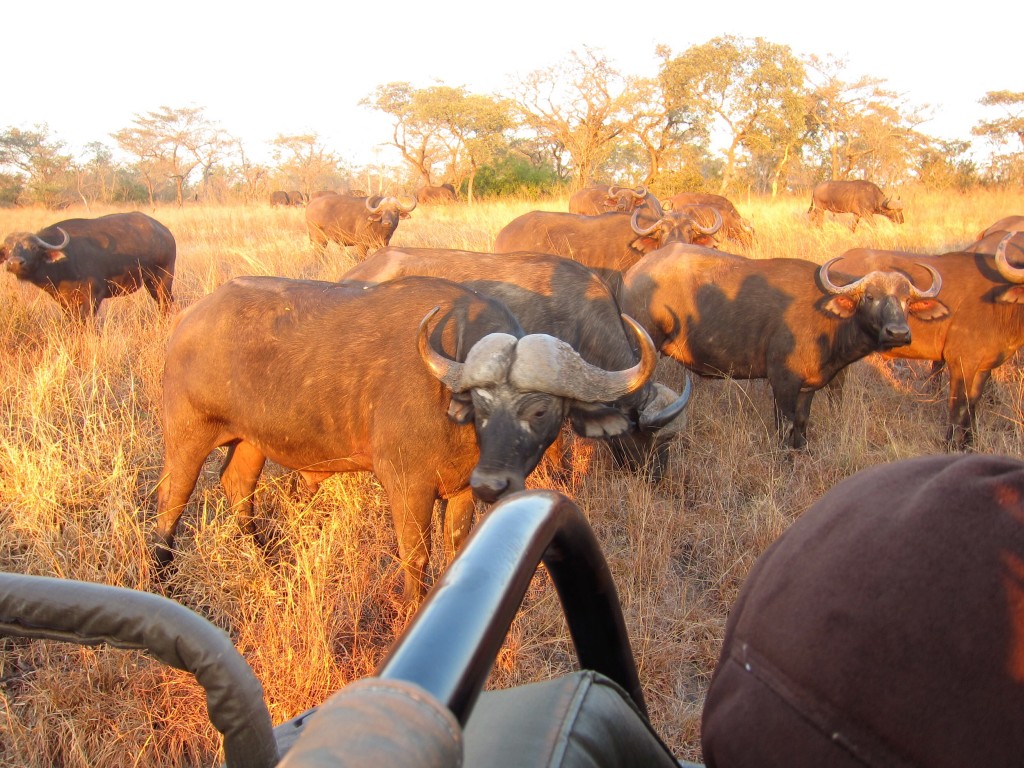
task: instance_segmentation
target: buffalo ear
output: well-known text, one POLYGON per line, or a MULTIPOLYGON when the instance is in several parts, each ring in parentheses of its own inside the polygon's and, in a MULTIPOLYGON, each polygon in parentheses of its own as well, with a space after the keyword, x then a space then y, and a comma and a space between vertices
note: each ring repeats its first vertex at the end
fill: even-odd
POLYGON ((458 424, 465 424, 469 423, 473 420, 475 411, 470 393, 453 393, 448 407, 447 414, 452 421, 458 424))
POLYGON ((58 262, 66 259, 66 254, 61 250, 45 250, 45 260, 50 263, 58 262))
POLYGON ((824 305, 824 309, 828 312, 842 319, 847 319, 855 315, 858 304, 856 300, 849 296, 843 295, 834 295, 824 305))
POLYGON ((623 434, 630 431, 632 427, 631 421, 619 410, 611 406, 575 401, 571 404, 569 416, 573 430, 580 436, 590 438, 608 438, 623 434))
POLYGON ((918 319, 926 321, 940 319, 946 317, 950 314, 950 310, 943 302, 932 299, 917 299, 910 302, 908 306, 908 312, 918 319))
POLYGON ((630 243, 631 247, 640 252, 646 254, 660 247, 660 242, 656 239, 646 236, 640 236, 630 243))
POLYGON ((1019 304, 1024 303, 1024 286, 1020 285, 1012 285, 1001 292, 996 298, 996 303, 1004 303, 1019 304))

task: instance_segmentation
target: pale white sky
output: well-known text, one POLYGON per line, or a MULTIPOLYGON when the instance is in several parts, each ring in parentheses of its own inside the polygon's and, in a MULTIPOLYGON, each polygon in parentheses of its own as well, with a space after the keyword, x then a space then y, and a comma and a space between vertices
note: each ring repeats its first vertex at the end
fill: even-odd
POLYGON ((585 45, 605 53, 623 74, 650 76, 657 71, 656 45, 665 44, 676 54, 724 33, 789 45, 797 55, 832 54, 848 60, 848 80, 864 75, 883 78, 912 105, 933 105, 935 117, 920 129, 943 138, 971 139, 970 130, 978 121, 1002 116, 976 102, 989 90, 1024 91, 1024 71, 1015 34, 1024 19, 1024 4, 1002 0, 925 4, 905 1, 799 2, 792 0, 725 0, 721 2, 612 3, 607 1, 511 0, 500 2, 449 0, 371 2, 367 0, 277 0, 272 3, 211 0, 176 0, 170 3, 117 0, 9 2, 2 14, 5 31, 3 92, 0 129, 44 124, 76 153, 91 140, 116 146, 110 134, 131 124, 135 116, 162 107, 202 106, 208 117, 242 140, 251 155, 266 156, 268 141, 277 135, 317 132, 326 146, 354 165, 373 160, 373 146, 391 139, 388 117, 358 105, 379 84, 403 80, 423 88, 438 81, 479 93, 509 92, 513 78, 564 60, 585 45))

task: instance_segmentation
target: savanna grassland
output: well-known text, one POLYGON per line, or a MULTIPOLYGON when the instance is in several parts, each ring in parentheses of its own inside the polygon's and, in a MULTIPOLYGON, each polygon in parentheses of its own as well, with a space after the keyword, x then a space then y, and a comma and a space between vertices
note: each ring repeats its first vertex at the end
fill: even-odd
MULTIPOLYGON (((288 473, 270 464, 258 490, 259 506, 286 544, 271 562, 229 515, 217 478, 221 455, 211 455, 179 530, 175 571, 162 587, 155 580, 145 544, 161 465, 161 370, 170 323, 144 292, 106 302, 97 326, 82 333, 69 326, 50 297, 0 271, 0 570, 78 579, 165 592, 224 628, 259 676, 275 724, 306 710, 352 679, 369 674, 408 620, 396 599, 401 577, 392 525, 382 491, 370 474, 335 475, 312 499, 294 497, 288 473)), ((657 488, 615 467, 602 445, 575 440, 570 477, 556 477, 543 465, 529 478, 530 487, 552 487, 573 497, 592 522, 616 580, 654 725, 681 758, 700 759, 699 726, 703 695, 718 654, 727 612, 755 558, 805 509, 837 481, 874 464, 943 450, 945 392, 926 386, 922 366, 868 359, 850 367, 842 399, 815 398, 806 452, 778 450, 766 383, 700 379, 696 384, 687 427, 672 445, 669 475, 657 488)), ((207 720, 203 691, 188 675, 161 666, 135 651, 0 638, 0 766, 204 766, 218 763, 220 738, 207 720)), ((821 230, 807 228, 808 195, 776 200, 734 200, 758 231, 749 258, 791 256, 820 263, 852 246, 868 246, 938 254, 968 244, 977 232, 1004 215, 1024 212, 1024 193, 977 192, 967 195, 905 192, 906 225, 896 227, 881 217, 851 233, 845 222, 829 218, 821 230)), ((175 296, 185 307, 234 276, 251 274, 337 280, 354 261, 332 245, 322 261, 312 257, 301 209, 259 207, 160 209, 148 212, 168 226, 179 244, 175 296)), ((568 671, 575 659, 554 590, 540 574, 498 660, 489 685, 503 687, 568 671)), ((565 200, 501 202, 418 209, 399 228, 393 244, 487 250, 503 224, 534 206, 565 211, 565 200)), ((982 406, 977 450, 1024 456, 1021 369, 1012 363, 998 369, 982 406)), ((62 218, 111 211, 0 210, 0 233, 37 230, 62 218)), ((664 360, 656 375, 678 389, 683 379, 674 362, 664 360)), ((436 576, 445 564, 436 546, 431 569, 436 576)))

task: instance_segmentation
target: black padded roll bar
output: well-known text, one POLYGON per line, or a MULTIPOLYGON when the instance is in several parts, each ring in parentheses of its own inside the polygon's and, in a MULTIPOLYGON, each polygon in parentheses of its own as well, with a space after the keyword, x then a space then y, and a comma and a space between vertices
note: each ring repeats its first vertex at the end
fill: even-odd
POLYGON ((226 765, 230 767, 270 768, 278 763, 277 747, 261 685, 242 656, 238 653, 227 634, 194 612, 173 601, 154 594, 105 585, 39 576, 0 573, 0 634, 70 642, 82 645, 108 644, 120 648, 146 651, 164 664, 192 673, 205 691, 209 718, 216 729, 223 734, 226 765))
POLYGON ((456 560, 431 591, 419 612, 376 671, 377 677, 415 682, 448 707, 464 726, 484 684, 539 563, 543 561, 559 594, 581 668, 596 670, 620 684, 646 716, 647 711, 618 598, 608 566, 588 522, 573 502, 553 491, 528 491, 515 494, 497 503, 470 536, 456 560))

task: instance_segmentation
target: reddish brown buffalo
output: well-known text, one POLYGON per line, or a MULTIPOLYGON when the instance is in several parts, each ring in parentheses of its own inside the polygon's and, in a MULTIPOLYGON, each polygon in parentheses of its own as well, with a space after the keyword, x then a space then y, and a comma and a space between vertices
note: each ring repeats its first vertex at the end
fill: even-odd
MULTIPOLYGON (((341 280, 347 284, 375 284, 413 274, 447 278, 501 301, 518 319, 526 333, 543 333, 569 342, 585 361, 604 369, 626 368, 635 362, 633 334, 623 322, 619 306, 607 285, 590 269, 572 260, 550 254, 532 253, 495 254, 434 248, 402 248, 391 246, 380 250, 348 271, 341 280)), ((662 478, 668 463, 668 440, 685 425, 684 410, 690 392, 681 397, 665 386, 651 382, 609 405, 629 422, 629 431, 611 437, 608 442, 617 460, 630 467, 640 466, 655 483, 662 478)), ((617 418, 610 411, 607 418, 617 418)))
POLYGON ((394 197, 358 197, 337 194, 317 197, 306 208, 306 220, 308 233, 316 256, 322 256, 329 242, 335 242, 342 246, 354 246, 363 259, 369 251, 388 245, 401 219, 408 218, 416 203, 415 199, 404 202, 394 197))
POLYGON ((1019 232, 1024 231, 1024 216, 1020 215, 1013 215, 1002 218, 978 234, 976 241, 984 240, 991 234, 999 232, 1019 232))
POLYGON ((176 255, 176 244, 173 236, 163 224, 140 212, 107 215, 93 219, 68 219, 47 227, 35 234, 22 232, 9 234, 0 248, 0 262, 6 261, 8 270, 20 280, 31 282, 52 296, 69 316, 83 322, 96 314, 105 299, 129 294, 144 286, 165 314, 173 305, 172 287, 176 255))
POLYGON ((853 249, 843 254, 843 260, 860 269, 898 270, 916 280, 923 279, 922 263, 942 276, 942 292, 928 302, 928 309, 911 315, 910 322, 913 338, 910 344, 887 351, 886 356, 934 361, 933 374, 945 366, 950 374, 947 444, 951 449, 962 449, 973 443, 976 412, 992 370, 1006 362, 1024 343, 1024 270, 1010 265, 1005 257, 1015 233, 1008 233, 994 255, 968 251, 953 252, 931 257, 896 251, 853 249))
POLYGON ((271 207, 286 206, 290 205, 290 201, 288 193, 284 191, 279 190, 271 193, 270 200, 271 207))
POLYGON ((609 285, 618 299, 622 281, 622 274, 648 253, 670 243, 688 243, 713 235, 721 227, 721 217, 711 226, 704 226, 689 212, 662 212, 660 205, 656 209, 642 208, 630 214, 614 212, 596 216, 555 212, 532 211, 516 218, 500 231, 495 240, 494 251, 501 253, 524 251, 549 253, 573 259, 591 268, 609 285))
POLYGON ((644 205, 657 204, 656 198, 648 192, 646 187, 640 186, 634 189, 626 187, 612 186, 602 184, 584 188, 572 194, 569 201, 569 212, 584 215, 599 215, 613 211, 630 213, 644 205))
POLYGON ((416 192, 416 199, 421 204, 448 203, 457 201, 457 194, 454 186, 450 183, 446 183, 438 186, 429 185, 419 188, 416 192))
POLYGON ((157 494, 156 557, 160 564, 169 562, 176 526, 207 456, 218 446, 229 447, 220 475, 226 494, 251 531, 254 489, 267 459, 296 470, 313 486, 336 472, 373 471, 388 495, 405 570, 405 598, 419 600, 429 554, 432 510, 436 499, 449 499, 445 542, 457 547, 471 523, 473 493, 487 503, 521 488, 568 416, 585 430, 624 429, 622 421, 612 424, 590 404, 614 401, 644 386, 656 365, 656 353, 646 333, 634 325, 642 361, 623 370, 605 371, 586 363, 567 343, 549 336, 525 334, 507 307, 444 279, 411 277, 368 288, 267 277, 245 277, 230 281, 186 310, 173 328, 166 352, 163 405, 165 461, 157 494))
POLYGON ((824 181, 813 188, 812 201, 808 212, 813 223, 821 225, 825 211, 840 214, 853 214, 852 231, 855 231, 861 218, 870 218, 876 214, 884 216, 894 223, 904 224, 902 201, 889 199, 876 184, 862 180, 824 181))
POLYGON ((937 293, 943 281, 932 269, 933 284, 927 292, 917 289, 906 276, 895 272, 858 272, 855 280, 844 285, 833 284, 830 269, 836 258, 821 266, 800 259, 782 258, 752 260, 706 248, 676 244, 659 250, 637 263, 624 277, 622 309, 645 327, 660 350, 698 374, 746 379, 767 378, 773 391, 780 433, 788 421, 793 426, 783 442, 796 449, 806 445, 806 428, 813 395, 846 366, 872 352, 908 344, 912 338, 907 316, 930 306, 928 299, 937 293))
MULTIPOLYGON (((745 246, 750 246, 754 235, 754 229, 750 221, 741 216, 734 204, 725 197, 720 195, 707 193, 681 192, 669 199, 667 206, 672 210, 680 210, 695 206, 702 206, 716 209, 721 216, 723 224, 719 233, 724 237, 735 241, 745 246)), ((712 224, 710 212, 693 209, 696 214, 701 217, 704 224, 712 224)))

